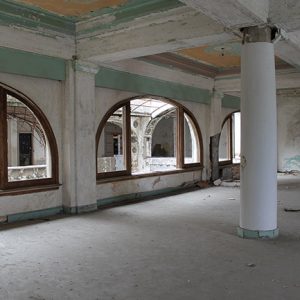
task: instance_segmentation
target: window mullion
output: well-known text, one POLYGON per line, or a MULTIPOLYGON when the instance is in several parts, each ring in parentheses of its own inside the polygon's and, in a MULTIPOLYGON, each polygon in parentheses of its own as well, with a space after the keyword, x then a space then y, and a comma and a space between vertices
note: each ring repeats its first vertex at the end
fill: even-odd
POLYGON ((123 143, 123 149, 125 149, 125 153, 126 169, 127 173, 130 174, 132 173, 131 166, 132 165, 131 160, 132 162, 131 153, 131 120, 130 105, 130 101, 123 109, 123 115, 125 115, 125 117, 123 120, 124 124, 123 126, 125 129, 125 137, 123 143))
POLYGON ((234 149, 233 142, 233 119, 234 115, 232 113, 232 116, 230 118, 230 144, 229 142, 230 148, 230 160, 232 163, 233 159, 233 153, 234 149))
POLYGON ((6 94, 5 90, 1 87, 0 88, 0 188, 2 189, 6 187, 8 179, 7 160, 7 107, 7 103, 6 94))
POLYGON ((176 154, 177 168, 183 168, 184 164, 184 114, 183 109, 182 107, 178 107, 177 110, 177 149, 176 154))

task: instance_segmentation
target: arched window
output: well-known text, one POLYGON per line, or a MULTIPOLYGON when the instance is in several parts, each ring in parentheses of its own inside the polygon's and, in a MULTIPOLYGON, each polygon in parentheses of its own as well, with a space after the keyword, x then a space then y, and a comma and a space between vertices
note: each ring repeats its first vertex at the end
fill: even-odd
POLYGON ((55 138, 49 123, 40 109, 28 98, 24 95, 4 85, 0 85, 0 160, 1 164, 0 173, 0 186, 1 190, 39 185, 46 185, 58 182, 58 153, 55 138))
POLYGON ((96 152, 97 174, 97 179, 106 178, 111 176, 134 175, 149 174, 157 172, 169 172, 176 171, 193 167, 201 167, 203 154, 202 147, 202 139, 200 130, 194 117, 188 110, 181 105, 171 100, 151 97, 140 97, 123 101, 111 108, 99 125, 96 137, 96 152))
POLYGON ((240 138, 241 134, 240 130, 241 126, 241 115, 239 111, 234 112, 227 116, 223 122, 222 129, 220 137, 219 146, 219 161, 221 164, 232 163, 240 163, 240 138))

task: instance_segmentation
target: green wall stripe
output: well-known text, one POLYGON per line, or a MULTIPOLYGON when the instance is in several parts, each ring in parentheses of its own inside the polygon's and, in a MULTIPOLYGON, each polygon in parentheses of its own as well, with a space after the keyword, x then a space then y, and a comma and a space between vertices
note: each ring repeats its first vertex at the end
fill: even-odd
POLYGON ((240 109, 240 98, 238 97, 233 96, 229 95, 224 95, 223 99, 222 100, 222 107, 237 109, 240 109))
POLYGON ((177 83, 166 81, 144 76, 134 74, 122 71, 115 70, 107 68, 101 68, 96 77, 96 86, 99 87, 109 88, 137 93, 148 94, 166 97, 179 100, 196 102, 200 103, 209 104, 210 102, 210 94, 209 90, 202 89, 177 83))
POLYGON ((60 214, 63 212, 63 209, 60 205, 59 207, 55 207, 46 209, 20 213, 8 215, 7 217, 7 221, 8 223, 13 222, 29 220, 34 219, 38 219, 47 217, 55 215, 60 214))
POLYGON ((66 74, 66 65, 65 60, 58 58, 51 57, 32 53, 23 51, 0 47, 0 72, 29 76, 49 79, 58 80, 65 80, 66 74))

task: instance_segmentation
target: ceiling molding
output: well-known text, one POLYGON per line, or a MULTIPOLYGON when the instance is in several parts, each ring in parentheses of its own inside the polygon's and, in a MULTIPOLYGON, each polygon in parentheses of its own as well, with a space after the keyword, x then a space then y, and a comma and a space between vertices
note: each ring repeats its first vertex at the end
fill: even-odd
POLYGON ((140 58, 147 62, 154 63, 162 66, 167 67, 178 69, 182 71, 198 75, 202 75, 207 77, 214 78, 218 73, 218 69, 214 67, 195 61, 173 53, 164 53, 160 54, 156 54, 140 58))
POLYGON ((5 0, 0 1, 0 25, 19 27, 23 27, 40 32, 44 29, 44 35, 46 30, 49 35, 49 31, 55 32, 56 35, 75 35, 75 25, 74 21, 70 18, 57 15, 58 14, 51 13, 35 7, 17 3, 5 0))

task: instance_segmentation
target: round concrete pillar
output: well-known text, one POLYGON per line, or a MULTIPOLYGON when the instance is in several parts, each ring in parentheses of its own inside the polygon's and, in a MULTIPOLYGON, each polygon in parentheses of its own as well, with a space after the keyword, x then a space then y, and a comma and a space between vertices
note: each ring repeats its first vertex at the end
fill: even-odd
POLYGON ((238 232, 239 236, 246 238, 273 238, 278 235, 277 222, 277 122, 276 99, 275 68, 274 46, 271 42, 271 29, 267 27, 261 28, 255 27, 245 29, 241 57, 241 145, 241 192, 240 225, 238 232))

